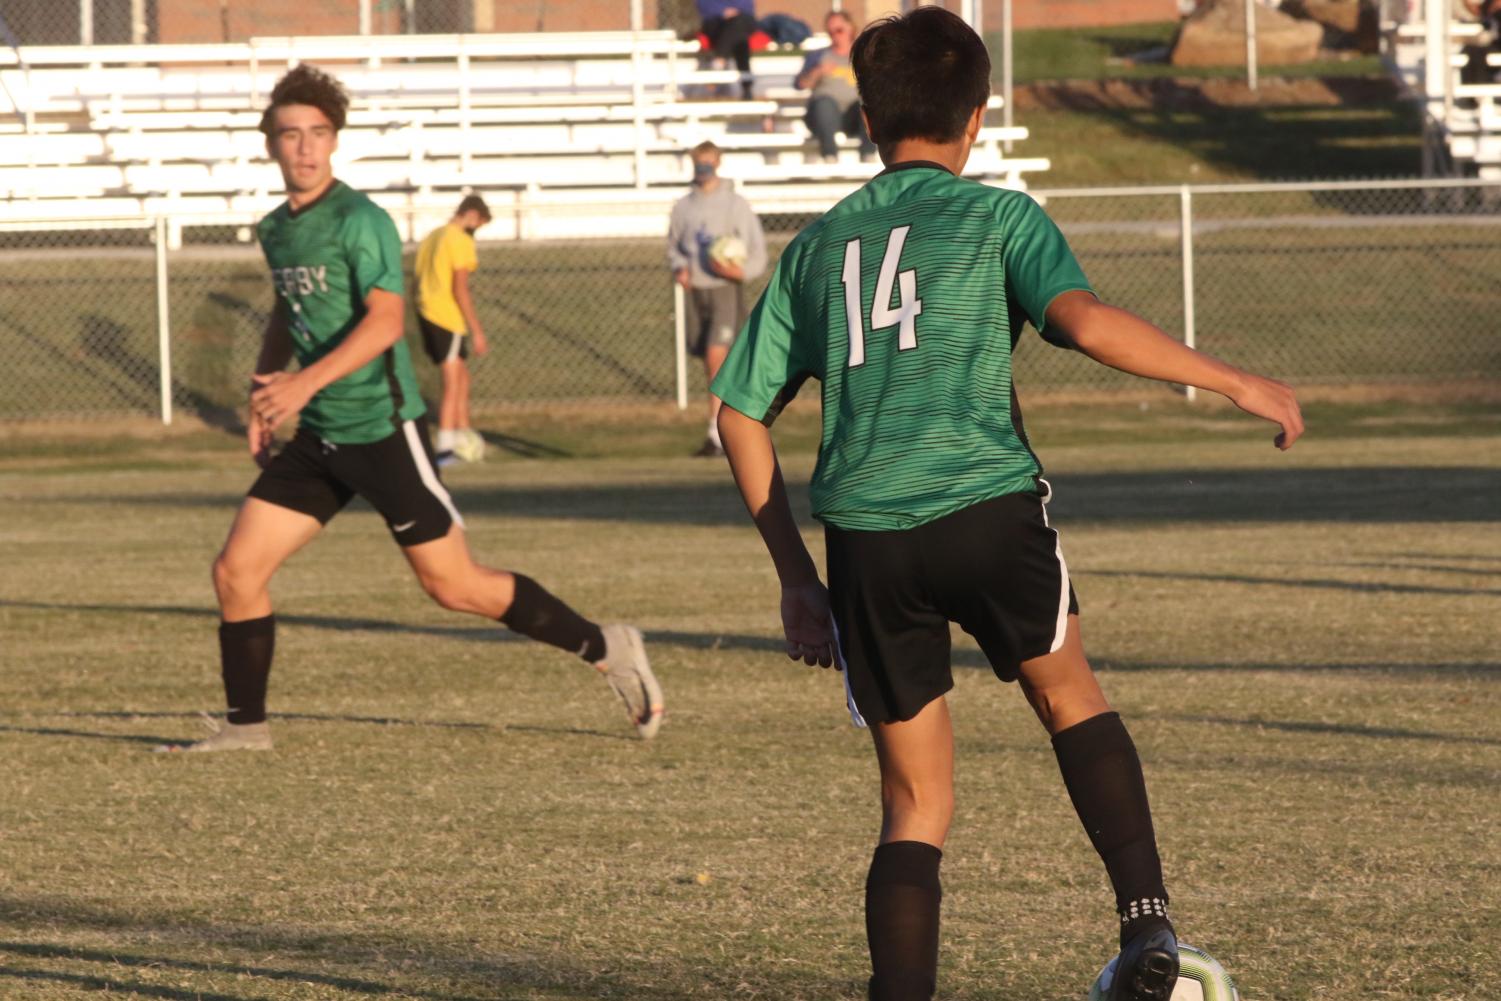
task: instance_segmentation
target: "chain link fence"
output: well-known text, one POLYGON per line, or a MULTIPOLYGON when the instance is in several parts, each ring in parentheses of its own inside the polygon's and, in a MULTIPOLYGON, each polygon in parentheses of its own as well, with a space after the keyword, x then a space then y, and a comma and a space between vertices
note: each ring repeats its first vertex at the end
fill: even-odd
MULTIPOLYGON (((1501 186, 1469 182, 1396 182, 1382 186, 1294 185, 1035 193, 1062 227, 1103 299, 1138 313, 1212 354, 1300 385, 1460 384, 1501 378, 1501 186), (1191 240, 1184 243, 1184 217, 1192 218, 1191 240)), ((0 422, 163 413, 164 406, 224 425, 235 425, 272 297, 263 259, 250 237, 252 220, 184 220, 182 249, 160 250, 166 224, 10 224, 0 235, 0 329, 9 363, 0 370, 0 422)), ((638 231, 643 214, 661 212, 660 235, 482 241, 474 296, 493 351, 472 364, 474 404, 480 410, 557 401, 672 400, 677 393, 673 295, 665 255, 666 206, 528 208, 529 220, 508 232, 638 231)), ((1141 387, 1140 382, 1048 345, 1028 331, 1017 350, 1017 384, 1026 392, 1141 387)), ((815 216, 813 212, 762 215, 773 262, 792 236, 815 216)), ((414 317, 407 326, 425 390, 436 396, 436 371, 422 353, 414 317)), ((690 394, 704 392, 698 365, 688 365, 690 394)), ((433 221, 397 218, 414 238, 433 221)))

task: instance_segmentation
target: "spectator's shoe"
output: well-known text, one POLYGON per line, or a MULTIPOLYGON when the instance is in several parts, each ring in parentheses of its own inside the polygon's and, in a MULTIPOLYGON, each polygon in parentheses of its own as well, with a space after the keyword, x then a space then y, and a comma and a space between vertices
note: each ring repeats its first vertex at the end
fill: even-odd
POLYGON ((435 465, 440 469, 450 467, 462 461, 452 450, 445 450, 435 454, 435 465))
POLYGON ((171 744, 156 745, 152 751, 162 753, 190 753, 241 750, 270 751, 273 746, 267 723, 236 724, 225 721, 221 723, 206 714, 202 714, 203 723, 211 732, 210 736, 196 742, 179 745, 171 744))
POLYGON ((695 457, 722 457, 726 454, 721 444, 715 442, 711 439, 706 438, 699 448, 691 454, 695 457))
POLYGON ((640 631, 634 627, 620 624, 609 624, 602 627, 605 644, 605 659, 595 665, 624 704, 631 721, 641 739, 651 739, 660 727, 665 709, 661 689, 650 668, 640 631))
POLYGON ((1179 959, 1176 936, 1171 926, 1148 927, 1124 945, 1117 962, 1115 974, 1106 1001, 1169 1001, 1179 973, 1179 959))

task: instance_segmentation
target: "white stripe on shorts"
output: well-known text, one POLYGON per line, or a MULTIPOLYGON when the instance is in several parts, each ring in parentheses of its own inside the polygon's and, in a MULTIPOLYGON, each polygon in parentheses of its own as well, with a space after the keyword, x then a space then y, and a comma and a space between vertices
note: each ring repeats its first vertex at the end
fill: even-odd
POLYGON ((859 728, 867 728, 867 724, 855 703, 849 677, 848 667, 842 652, 842 646, 837 625, 832 619, 830 623, 834 636, 834 653, 837 660, 837 665, 843 679, 847 708, 850 714, 852 724, 859 728))
POLYGON ((452 362, 460 359, 460 350, 462 346, 462 335, 456 333, 450 332, 451 341, 449 349, 444 359, 444 363, 452 362))
POLYGON ((407 420, 402 423, 403 432, 411 452, 422 483, 445 507, 456 524, 461 528, 465 527, 463 519, 454 505, 450 496, 437 476, 424 449, 414 420, 407 420))
MULTIPOLYGON (((1055 550, 1060 570, 1060 597, 1054 637, 1048 653, 1054 653, 1061 649, 1065 641, 1069 608, 1069 589, 1070 583, 1067 566, 1061 548, 1061 539, 1058 532, 1054 528, 1055 542, 1055 550)), ((1045 526, 1051 528, 1047 518, 1046 507, 1052 496, 1052 487, 1046 480, 1039 477, 1039 481, 1047 490, 1042 499, 1042 514, 1045 526)))

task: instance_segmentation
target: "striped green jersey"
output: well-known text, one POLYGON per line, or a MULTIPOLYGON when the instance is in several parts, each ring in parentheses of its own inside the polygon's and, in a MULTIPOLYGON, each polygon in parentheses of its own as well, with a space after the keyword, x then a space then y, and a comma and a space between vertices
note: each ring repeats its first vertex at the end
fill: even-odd
POLYGON ((994 497, 1035 488, 1042 468, 1027 442, 1012 384, 1012 352, 1025 319, 1046 336, 1045 311, 1057 294, 1091 289, 1059 229, 1028 195, 960 179, 936 163, 912 162, 892 166, 832 209, 792 240, 712 386, 713 392, 739 412, 767 423, 809 375, 822 381, 823 434, 810 492, 815 518, 845 530, 900 530, 914 527, 994 497))
MULTIPOLYGON (((258 238, 271 272, 277 303, 287 322, 299 366, 306 367, 335 349, 366 315, 365 300, 375 287, 403 296, 402 243, 391 217, 364 195, 337 181, 319 199, 294 212, 286 202, 258 223, 258 238)), ((300 413, 299 424, 335 444, 369 443, 393 435, 402 420, 416 418, 425 412, 404 338, 366 365, 320 390, 300 413)))

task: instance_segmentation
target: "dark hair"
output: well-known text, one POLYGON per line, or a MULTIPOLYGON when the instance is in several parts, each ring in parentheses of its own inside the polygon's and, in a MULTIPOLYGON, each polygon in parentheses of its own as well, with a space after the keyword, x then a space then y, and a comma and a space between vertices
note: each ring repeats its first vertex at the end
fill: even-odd
POLYGON ((263 113, 259 130, 269 138, 273 135, 275 113, 278 108, 291 105, 305 105, 315 107, 326 116, 336 132, 344 127, 350 96, 336 79, 312 65, 303 63, 288 71, 276 84, 271 95, 270 103, 263 113))
POLYGON ((892 16, 871 23, 858 37, 850 54, 860 98, 869 123, 871 141, 884 148, 904 139, 920 138, 942 143, 958 140, 975 109, 987 102, 990 92, 991 60, 982 40, 962 19, 939 6, 922 6, 903 16, 892 16))
POLYGON ((461 200, 456 215, 462 215, 469 211, 477 211, 484 222, 490 222, 492 218, 490 211, 482 197, 477 194, 468 194, 461 200))

